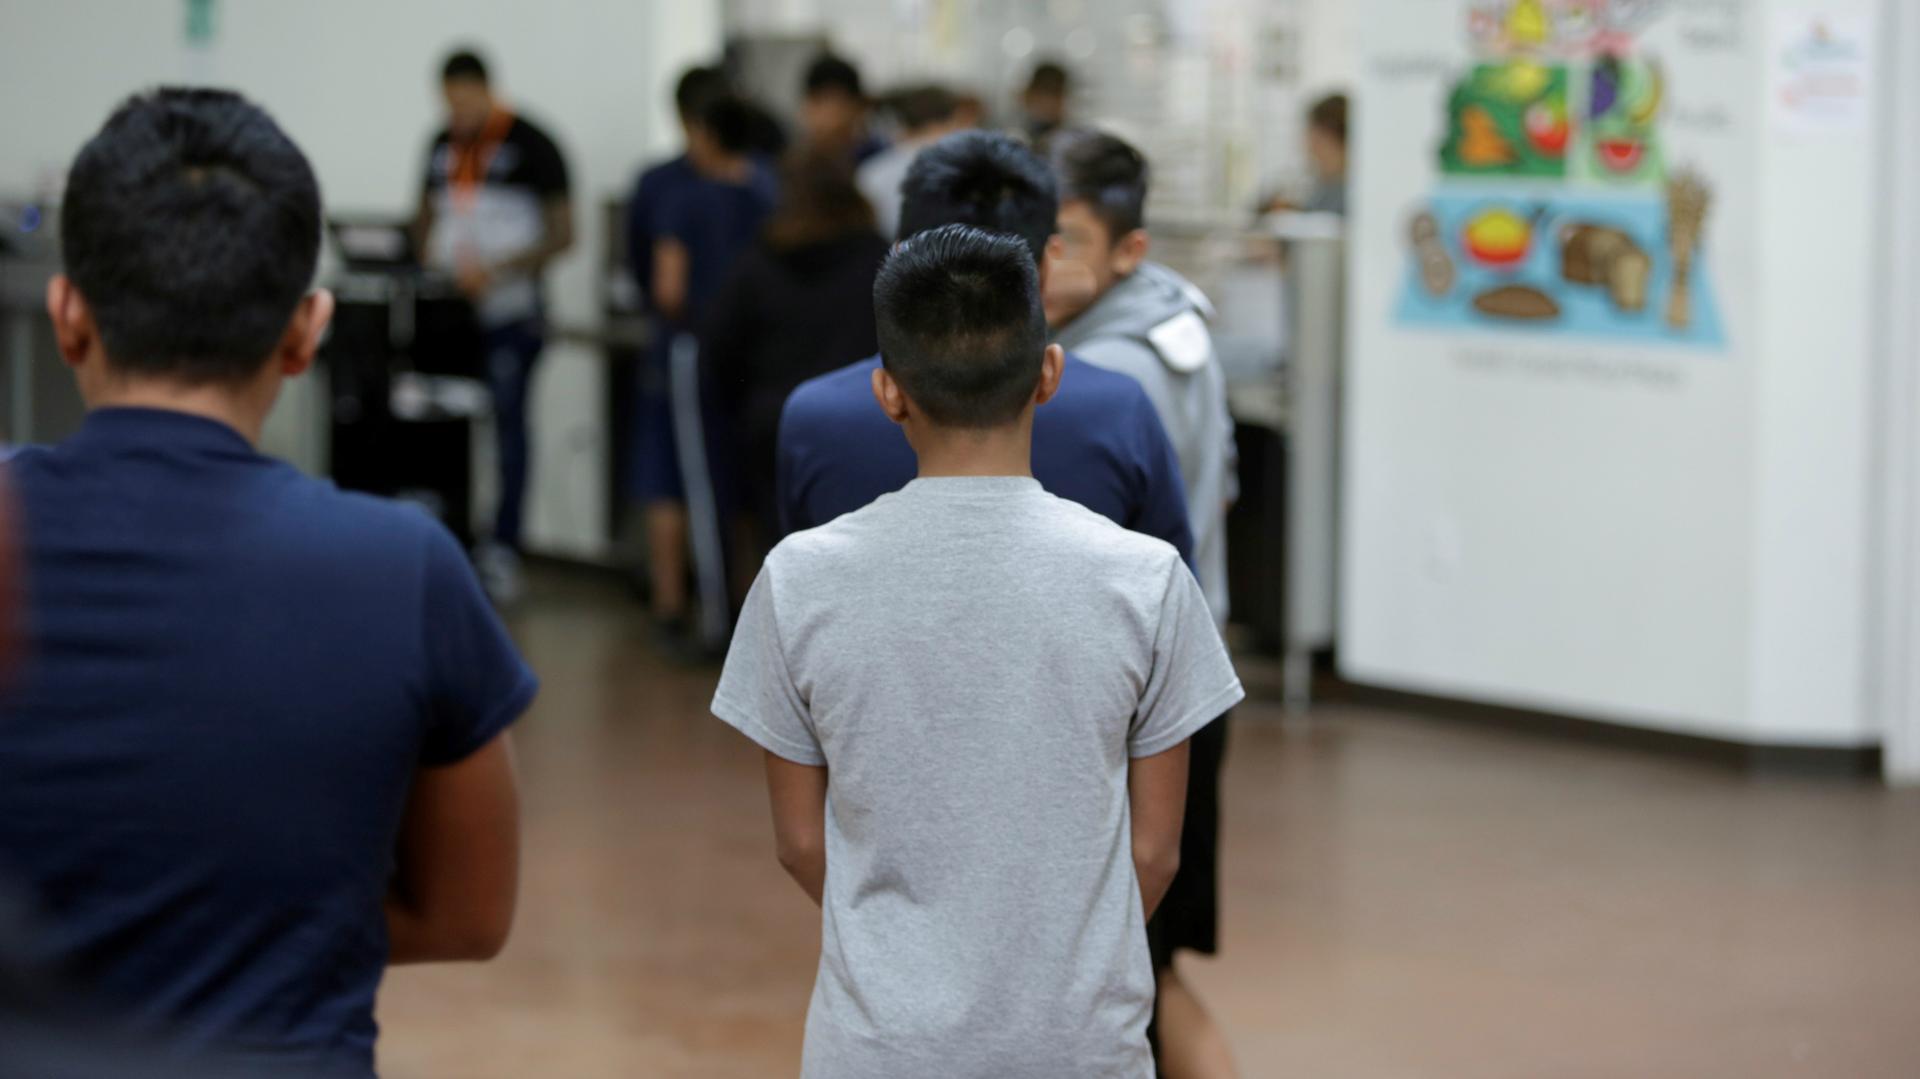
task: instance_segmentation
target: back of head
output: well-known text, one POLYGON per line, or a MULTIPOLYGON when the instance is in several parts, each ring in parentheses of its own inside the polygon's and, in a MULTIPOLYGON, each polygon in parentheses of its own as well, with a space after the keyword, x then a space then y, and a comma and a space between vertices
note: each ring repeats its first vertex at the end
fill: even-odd
POLYGON ((1322 131, 1343 143, 1347 142, 1349 102, 1345 94, 1332 94, 1318 100, 1311 107, 1308 114, 1309 127, 1322 131))
POLYGON ((1066 98, 1070 85, 1070 77, 1066 67, 1055 61, 1042 61, 1034 67, 1024 93, 1030 97, 1066 98))
POLYGON ((164 89, 132 98, 120 107, 78 154, 68 177, 60 221, 66 272, 92 311, 111 368, 130 373, 170 378, 187 384, 245 380, 257 373, 272 353, 313 279, 320 242, 321 208, 317 182, 303 154, 261 109, 232 92, 200 89, 164 89))
POLYGON ((677 111, 683 120, 692 121, 699 117, 711 100, 729 92, 729 82, 723 71, 715 66, 696 66, 686 69, 676 84, 674 98, 677 111))
POLYGON ((852 167, 844 156, 817 149, 802 149, 782 163, 779 203, 767 226, 767 238, 774 247, 789 250, 863 231, 872 232, 876 226, 874 212, 857 185, 852 167))
POLYGON ((1149 166, 1140 152, 1120 138, 1103 132, 1086 131, 1067 134, 1052 147, 1052 158, 1060 184, 1062 202, 1084 201, 1108 229, 1112 240, 1145 226, 1144 212, 1149 182, 1149 166))
POLYGON ((699 112, 697 123, 708 134, 716 148, 730 155, 741 155, 749 152, 753 148, 756 121, 753 109, 745 100, 724 89, 708 99, 699 112))
POLYGON ((489 74, 485 61, 474 51, 467 48, 453 52, 442 64, 442 82, 473 81, 485 86, 489 81, 489 74))
POLYGON ((1036 266, 1043 257, 1046 246, 1057 227, 1058 201, 1054 178, 1043 161, 1008 135, 978 131, 953 133, 928 147, 915 158, 901 186, 902 202, 898 235, 902 241, 924 231, 951 224, 963 224, 991 232, 1010 234, 1024 241, 1036 266))
POLYGON ((888 96, 886 106, 898 119, 903 129, 910 133, 949 123, 953 120, 957 106, 956 96, 942 86, 930 84, 906 88, 888 96))
POLYGON ((862 82, 858 69, 846 59, 829 53, 823 54, 812 61, 805 73, 803 85, 804 95, 808 97, 824 94, 840 94, 857 99, 864 98, 862 82))
POLYGON ((930 229, 900 243, 882 266, 874 289, 876 324, 883 363, 908 397, 933 425, 980 430, 1005 425, 1017 420, 1034 394, 1040 378, 1047 339, 1036 265, 1020 239, 959 224, 930 229))

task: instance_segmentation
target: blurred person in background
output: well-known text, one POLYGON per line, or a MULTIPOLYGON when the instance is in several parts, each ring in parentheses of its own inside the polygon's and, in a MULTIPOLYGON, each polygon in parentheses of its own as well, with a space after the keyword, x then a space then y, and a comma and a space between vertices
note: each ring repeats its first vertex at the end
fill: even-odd
POLYGON ((511 602, 519 593, 523 510, 532 464, 528 423, 533 372, 546 342, 542 272, 574 242, 568 170, 557 145, 542 129, 510 109, 491 91, 487 67, 475 53, 461 50, 444 61, 441 84, 448 121, 431 143, 415 227, 416 240, 428 265, 449 270, 474 305, 484 336, 484 365, 493 400, 498 447, 499 504, 490 540, 482 545, 477 560, 485 586, 497 602, 511 602))
POLYGON ((36 906, 28 966, 68 973, 96 1007, 189 1054, 220 1050, 261 1066, 373 1076, 376 992, 389 963, 488 959, 502 947, 513 917, 518 874, 517 790, 508 731, 538 689, 450 532, 414 507, 340 491, 255 448, 284 381, 308 370, 334 307, 331 295, 313 288, 322 218, 319 190, 306 158, 264 112, 229 91, 166 89, 128 100, 80 151, 67 177, 60 229, 64 270, 46 290, 55 339, 89 410, 80 431, 59 445, 20 451, 9 466, 21 513, 29 657, 0 708, 0 874, 36 906))
POLYGON ((842 156, 855 166, 884 150, 885 143, 873 135, 868 128, 869 105, 859 70, 848 60, 832 54, 822 54, 811 63, 804 74, 800 114, 801 142, 806 149, 842 156))
POLYGON ((876 224, 881 235, 889 239, 896 235, 901 201, 900 184, 913 160, 922 149, 958 128, 955 122, 956 100, 953 94, 938 85, 924 85, 903 90, 887 98, 886 108, 898 118, 899 130, 894 143, 859 166, 858 181, 861 191, 873 208, 876 224))
POLYGON ((1310 192, 1304 201, 1297 202, 1278 196, 1269 199, 1262 208, 1268 212, 1291 210, 1346 215, 1348 193, 1348 98, 1343 94, 1334 94, 1319 99, 1310 107, 1307 118, 1306 151, 1312 177, 1310 192))
POLYGON ((955 130, 970 130, 985 127, 987 123, 987 116, 985 103, 979 95, 969 90, 956 91, 953 124, 955 130))
MULTIPOLYGON (((1094 367, 1068 353, 1060 390, 1048 407, 1037 411, 1033 433, 1033 474, 1049 492, 1078 503, 1124 527, 1166 540, 1191 564, 1192 542, 1177 458, 1147 395, 1133 379, 1094 367)), ((905 486, 917 473, 912 447, 874 399, 873 378, 883 359, 874 355, 803 383, 789 397, 781 415, 775 480, 782 535, 823 524, 905 486)), ((904 182, 900 240, 942 225, 963 224, 1020 237, 1034 257, 1043 294, 1059 258, 1057 187, 1045 163, 1008 134, 961 131, 927 148, 917 157, 904 182)))
POLYGON ((759 241, 743 255, 706 318, 701 359, 715 380, 736 444, 746 511, 735 575, 749 583, 776 532, 778 517, 774 481, 779 417, 788 394, 802 382, 877 351, 872 300, 873 280, 890 244, 875 229, 874 212, 862 195, 846 162, 837 155, 801 151, 783 167, 779 203, 759 241))
MULTIPOLYGON (((1147 260, 1149 241, 1144 218, 1149 172, 1144 156, 1111 134, 1082 131, 1063 134, 1054 144, 1054 165, 1061 185, 1060 224, 1064 259, 1093 283, 1093 301, 1077 312, 1053 311, 1055 340, 1091 364, 1137 379, 1153 403, 1179 457, 1195 544, 1197 574, 1215 621, 1223 626, 1227 617, 1226 513, 1237 492, 1234 424, 1227 410, 1225 373, 1215 354, 1207 324, 1212 309, 1197 289, 1174 272, 1147 260)), ((1212 955, 1217 949, 1218 885, 1218 784, 1228 725, 1223 715, 1194 736, 1180 872, 1148 931, 1160 986, 1156 1031, 1163 1073, 1173 1079, 1230 1076, 1236 1072, 1225 1038, 1178 974, 1174 953, 1184 949, 1212 955)))
POLYGON ((1036 65, 1020 98, 1021 119, 1020 132, 1035 149, 1044 156, 1050 139, 1067 125, 1071 81, 1068 69, 1057 61, 1047 60, 1036 65))
MULTIPOLYGON (((647 540, 650 603, 658 642, 668 654, 693 659, 698 647, 688 638, 691 629, 689 485, 703 498, 710 495, 716 530, 737 504, 729 440, 709 386, 701 384, 698 365, 676 364, 675 349, 694 337, 739 256, 752 245, 775 202, 776 178, 751 152, 752 113, 746 103, 723 86, 707 95, 687 129, 687 159, 692 176, 674 184, 647 213, 651 249, 633 251, 635 261, 644 260, 648 306, 658 316, 643 375, 635 492, 643 508, 647 540)), ((725 562, 721 551, 707 551, 716 565, 725 562)))

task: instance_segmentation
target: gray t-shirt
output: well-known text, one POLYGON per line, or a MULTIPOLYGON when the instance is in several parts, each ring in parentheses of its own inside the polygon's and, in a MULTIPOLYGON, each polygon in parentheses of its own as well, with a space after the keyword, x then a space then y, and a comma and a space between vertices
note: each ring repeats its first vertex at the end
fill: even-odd
POLYGON ((1046 493, 1031 478, 926 478, 822 527, 790 536, 772 552, 747 599, 712 707, 716 715, 783 759, 829 768, 822 954, 807 1026, 802 1076, 818 1079, 1058 1079, 1063 1076, 1138 1079, 1154 1074, 1144 1034, 1155 990, 1131 850, 1128 761, 1173 748, 1244 696, 1197 583, 1171 547, 1046 493))

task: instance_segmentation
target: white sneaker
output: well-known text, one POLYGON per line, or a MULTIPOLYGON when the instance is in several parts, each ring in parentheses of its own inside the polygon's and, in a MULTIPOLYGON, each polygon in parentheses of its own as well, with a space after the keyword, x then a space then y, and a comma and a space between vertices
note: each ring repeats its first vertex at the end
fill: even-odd
POLYGON ((496 606, 506 606, 518 601, 522 592, 521 556, 512 548, 495 542, 485 542, 477 549, 475 557, 476 569, 483 588, 496 606))

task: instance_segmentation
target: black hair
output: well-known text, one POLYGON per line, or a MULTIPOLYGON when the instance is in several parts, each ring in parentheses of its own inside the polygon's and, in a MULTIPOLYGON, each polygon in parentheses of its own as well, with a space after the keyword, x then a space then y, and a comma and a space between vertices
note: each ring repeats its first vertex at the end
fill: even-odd
POLYGON ((166 88, 133 97, 120 106, 78 154, 68 175, 61 213, 61 240, 66 272, 91 309, 109 362, 116 368, 195 383, 242 380, 256 374, 271 354, 313 279, 320 244, 321 206, 317 181, 304 155, 263 110, 228 90, 166 88))
POLYGON ((874 290, 876 326, 883 363, 912 402, 939 426, 978 429, 1005 425, 1018 417, 1032 396, 1039 379, 1048 338, 1035 263, 1019 239, 956 223, 925 231, 897 245, 879 271, 874 290))
POLYGON ((1037 266, 1057 226, 1058 200, 1054 175, 1034 153, 1007 135, 981 131, 952 133, 918 153, 901 185, 902 203, 897 236, 904 240, 920 232, 950 224, 963 224, 993 232, 1008 233, 1024 241, 1037 266))
POLYGON ((690 120, 700 116, 706 104, 714 98, 729 93, 729 81, 720 67, 700 65, 688 68, 677 81, 674 96, 676 108, 681 117, 690 120))
POLYGON ((1060 184, 1062 202, 1085 201, 1109 230, 1113 240, 1144 226, 1144 211, 1149 181, 1149 166, 1138 150, 1116 136, 1102 132, 1084 131, 1064 135, 1053 147, 1053 159, 1060 184))
POLYGON ((473 79, 484 85, 488 83, 489 78, 487 66, 480 56, 472 50, 462 49, 451 54, 442 64, 442 82, 449 82, 462 79, 473 79))
POLYGON ((732 93, 724 92, 709 99, 703 106, 696 122, 709 133, 721 150, 729 154, 744 154, 753 149, 756 119, 754 112, 747 102, 732 93))
POLYGON ((1308 124, 1333 136, 1343 143, 1347 142, 1349 102, 1346 95, 1337 93, 1322 98, 1314 103, 1308 112, 1308 124))
POLYGON ((1068 92, 1070 81, 1068 70, 1059 62, 1050 60, 1040 62, 1034 67, 1025 91, 1026 95, 1039 94, 1064 97, 1068 92))
POLYGON ((838 92, 857 99, 864 98, 861 77, 857 68, 844 58, 829 53, 821 55, 811 62, 805 73, 803 87, 805 96, 811 97, 821 93, 838 92))
POLYGON ((957 98, 952 92, 938 85, 926 84, 897 90, 884 99, 883 106, 897 117, 902 126, 910 132, 952 120, 957 107, 957 98))

